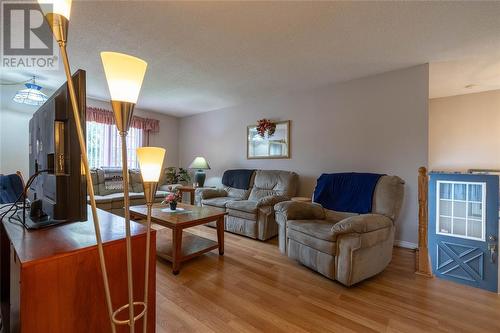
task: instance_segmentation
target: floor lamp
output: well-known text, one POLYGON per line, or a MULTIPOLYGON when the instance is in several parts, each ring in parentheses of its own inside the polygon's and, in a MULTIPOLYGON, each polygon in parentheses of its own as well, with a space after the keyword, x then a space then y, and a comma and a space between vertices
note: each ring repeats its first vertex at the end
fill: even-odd
POLYGON ((101 52, 101 57, 106 77, 111 98, 111 103, 117 128, 121 137, 122 171, 124 199, 124 210, 126 241, 127 273, 128 297, 128 303, 122 306, 113 313, 112 319, 114 323, 119 325, 128 324, 130 328, 131 333, 135 332, 135 321, 143 317, 146 311, 147 307, 146 303, 141 301, 134 301, 133 290, 132 263, 130 221, 130 213, 129 182, 126 139, 133 115, 134 108, 137 101, 147 67, 147 63, 141 59, 125 54, 113 52, 101 52), (127 320, 118 320, 117 315, 128 307, 129 317, 127 320), (134 316, 134 305, 143 306, 143 309, 139 315, 134 316))
POLYGON ((45 18, 50 27, 59 46, 66 76, 69 94, 73 112, 78 139, 82 157, 82 163, 84 170, 89 198, 91 207, 100 264, 103 281, 108 313, 110 320, 112 333, 116 332, 116 328, 111 317, 113 313, 105 260, 101 236, 99 221, 90 171, 86 149, 86 144, 81 123, 79 108, 72 79, 70 66, 66 48, 69 22, 72 0, 38 0, 45 18))
POLYGON ((144 299, 144 303, 146 304, 143 322, 143 332, 147 331, 148 292, 149 274, 150 242, 151 221, 152 207, 155 198, 157 187, 161 172, 165 153, 165 149, 157 147, 144 147, 136 149, 142 178, 147 209, 147 228, 146 249, 145 272, 144 299))

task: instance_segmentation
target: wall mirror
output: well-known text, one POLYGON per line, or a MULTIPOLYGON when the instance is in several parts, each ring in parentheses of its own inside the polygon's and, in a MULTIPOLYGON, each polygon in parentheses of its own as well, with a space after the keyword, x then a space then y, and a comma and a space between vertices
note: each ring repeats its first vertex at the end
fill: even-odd
POLYGON ((258 133, 256 125, 251 125, 247 127, 247 159, 281 159, 290 158, 290 121, 283 121, 281 122, 276 122, 276 128, 274 133, 270 136, 266 133, 263 137, 258 133))

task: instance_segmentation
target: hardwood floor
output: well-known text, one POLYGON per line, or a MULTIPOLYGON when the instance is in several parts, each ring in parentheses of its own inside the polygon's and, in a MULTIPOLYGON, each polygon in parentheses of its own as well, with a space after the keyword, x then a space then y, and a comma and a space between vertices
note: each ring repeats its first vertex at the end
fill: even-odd
MULTIPOLYGON (((179 275, 175 276, 171 273, 171 264, 161 259, 157 261, 157 332, 395 332, 500 332, 500 295, 434 278, 430 279, 414 275, 414 254, 411 250, 395 248, 392 264, 382 273, 351 288, 346 288, 290 260, 279 253, 276 239, 266 243, 226 233, 225 255, 221 257, 214 251, 184 263, 179 275)), ((190 229, 193 233, 215 239, 215 229, 202 226, 190 229)))

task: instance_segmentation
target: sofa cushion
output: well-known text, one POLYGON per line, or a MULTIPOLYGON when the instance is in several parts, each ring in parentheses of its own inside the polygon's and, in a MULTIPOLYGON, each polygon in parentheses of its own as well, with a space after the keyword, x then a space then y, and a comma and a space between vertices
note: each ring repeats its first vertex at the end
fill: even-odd
POLYGON ((336 279, 336 257, 317 250, 312 247, 303 244, 292 239, 290 239, 288 243, 287 250, 288 256, 293 259, 296 259, 304 265, 310 268, 331 279, 336 279))
POLYGON ((227 203, 239 200, 241 199, 230 197, 214 197, 216 198, 204 199, 201 201, 202 205, 212 206, 220 208, 225 208, 227 203))
POLYGON ((289 229, 288 234, 288 238, 292 240, 321 252, 334 256, 336 252, 336 242, 334 241, 323 240, 296 230, 289 229))
POLYGON ((258 236, 258 223, 257 221, 244 218, 240 218, 235 216, 226 216, 225 223, 225 229, 226 231, 242 235, 256 239, 258 236))
POLYGON ((114 194, 104 195, 96 195, 95 198, 96 203, 108 203, 113 201, 119 199, 123 200, 123 193, 112 193, 114 194))
POLYGON ((237 201, 229 202, 226 204, 226 208, 245 212, 250 213, 256 213, 257 211, 257 201, 243 200, 241 201, 237 201))
POLYGON ((249 212, 238 210, 227 208, 227 210, 228 216, 240 218, 242 219, 256 221, 257 219, 257 211, 253 212, 249 212))
MULTIPOLYGON (((95 199, 97 203, 102 203, 116 201, 123 201, 124 197, 124 193, 111 193, 113 194, 105 195, 106 196, 95 195, 95 199)), ((138 193, 130 192, 129 194, 129 198, 131 199, 142 198, 145 196, 142 192, 138 193)))
POLYGON ((241 200, 243 201, 238 201, 230 202, 226 205, 227 211, 229 216, 237 217, 248 220, 253 220, 253 221, 257 220, 258 210, 257 202, 253 201, 245 200, 241 200))
POLYGON ((143 192, 142 176, 141 175, 140 170, 136 169, 132 169, 130 170, 129 171, 129 182, 133 192, 143 192))
MULTIPOLYGON (((168 194, 172 193, 171 192, 163 190, 157 190, 155 197, 158 198, 165 198, 168 194)), ((142 191, 141 193, 143 195, 144 195, 142 191)))
POLYGON ((227 192, 227 196, 233 198, 240 200, 244 200, 248 199, 249 193, 250 195, 250 190, 236 189, 237 188, 228 187, 224 187, 224 190, 227 192))
POLYGON ((332 221, 337 222, 350 217, 360 215, 356 213, 344 212, 340 212, 332 210, 324 209, 325 215, 325 219, 332 221))
POLYGON ((295 172, 276 170, 257 170, 255 173, 254 184, 249 196, 249 200, 256 201, 266 196, 275 195, 281 195, 291 197, 295 196, 298 183, 298 176, 295 172))
MULTIPOLYGON (((106 196, 110 194, 120 193, 124 190, 122 189, 106 189, 105 184, 105 177, 104 170, 101 168, 97 169, 95 169, 97 175, 98 187, 98 191, 95 190, 95 193, 99 193, 99 195, 104 196, 106 196)), ((132 193, 133 189, 130 183, 129 184, 129 191, 132 193)))
POLYGON ((332 231, 332 227, 336 224, 336 222, 327 220, 316 220, 289 220, 287 223, 289 230, 294 230, 313 237, 328 241, 335 241, 335 236, 332 231))

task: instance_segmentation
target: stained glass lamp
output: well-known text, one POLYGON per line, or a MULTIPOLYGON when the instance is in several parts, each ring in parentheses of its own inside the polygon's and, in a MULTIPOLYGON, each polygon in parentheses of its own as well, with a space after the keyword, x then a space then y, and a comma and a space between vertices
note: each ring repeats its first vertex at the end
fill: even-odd
POLYGON ((34 78, 31 83, 25 83, 26 89, 22 89, 17 92, 13 99, 13 101, 21 104, 25 104, 35 106, 39 106, 43 104, 47 101, 48 97, 41 91, 42 87, 36 84, 34 78))

